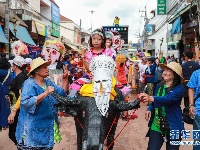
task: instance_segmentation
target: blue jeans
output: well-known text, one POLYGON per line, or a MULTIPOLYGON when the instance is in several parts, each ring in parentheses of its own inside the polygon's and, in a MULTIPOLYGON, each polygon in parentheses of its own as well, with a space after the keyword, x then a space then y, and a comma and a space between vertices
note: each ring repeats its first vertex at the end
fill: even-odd
MULTIPOLYGON (((155 132, 157 131, 150 130, 149 139, 148 146, 147 150, 160 150, 164 142, 164 140, 160 132, 155 132)), ((166 146, 166 150, 179 150, 180 145, 170 145, 170 138, 168 134, 167 139, 166 146)))
MULTIPOLYGON (((200 116, 195 115, 195 117, 193 122, 193 130, 200 130, 200 116)), ((193 150, 200 150, 200 145, 193 145, 193 150)), ((194 141, 197 141, 197 140, 194 140, 194 141)), ((200 141, 198 140, 198 141, 200 141)))

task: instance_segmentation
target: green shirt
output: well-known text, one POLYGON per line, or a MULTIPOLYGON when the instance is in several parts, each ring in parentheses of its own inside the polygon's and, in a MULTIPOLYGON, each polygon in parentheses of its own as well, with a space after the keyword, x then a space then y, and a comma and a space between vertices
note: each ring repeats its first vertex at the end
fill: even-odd
MULTIPOLYGON (((155 108, 154 110, 155 116, 154 114, 153 122, 151 126, 151 130, 158 131, 156 132, 161 132, 160 127, 160 125, 158 113, 158 108, 155 108)), ((161 92, 161 87, 159 88, 156 96, 164 96, 166 93, 167 88, 165 84, 164 87, 162 91, 161 92)), ((163 105, 161 108, 161 113, 163 117, 166 117, 165 107, 163 105)))

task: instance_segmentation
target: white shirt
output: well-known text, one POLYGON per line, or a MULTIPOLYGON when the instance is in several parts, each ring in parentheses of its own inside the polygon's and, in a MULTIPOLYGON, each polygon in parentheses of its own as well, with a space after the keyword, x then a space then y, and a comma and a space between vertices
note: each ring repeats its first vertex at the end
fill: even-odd
POLYGON ((142 74, 146 73, 145 72, 145 70, 148 66, 146 63, 145 65, 141 63, 139 66, 139 80, 142 81, 143 79, 142 74))

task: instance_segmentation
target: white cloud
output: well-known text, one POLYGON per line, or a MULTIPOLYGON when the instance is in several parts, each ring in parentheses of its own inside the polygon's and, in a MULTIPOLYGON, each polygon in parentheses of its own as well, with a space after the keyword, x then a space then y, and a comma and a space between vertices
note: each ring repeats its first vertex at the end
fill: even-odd
POLYGON ((134 40, 135 35, 134 35, 136 32, 139 33, 139 28, 141 32, 142 31, 144 20, 144 19, 139 12, 139 8, 140 10, 144 9, 145 4, 147 4, 147 9, 148 15, 151 10, 156 8, 156 4, 157 0, 55 0, 58 5, 59 5, 60 9, 62 15, 72 20, 77 24, 79 25, 80 23, 80 18, 82 21, 82 27, 86 30, 90 28, 91 26, 91 19, 92 21, 92 27, 93 29, 98 28, 104 25, 112 25, 113 23, 114 17, 117 16, 120 18, 120 24, 123 25, 129 25, 129 40, 134 40), (92 16, 90 12, 88 12, 92 10, 93 10, 95 11, 92 16))

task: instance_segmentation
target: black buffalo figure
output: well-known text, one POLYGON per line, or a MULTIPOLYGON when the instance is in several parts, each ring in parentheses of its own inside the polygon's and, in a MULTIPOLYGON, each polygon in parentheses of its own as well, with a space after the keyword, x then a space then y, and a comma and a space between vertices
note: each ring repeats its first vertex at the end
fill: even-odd
POLYGON ((125 97, 123 96, 121 91, 119 89, 115 89, 117 93, 117 95, 114 100, 110 100, 109 104, 109 108, 107 114, 103 117, 96 105, 95 99, 90 97, 84 97, 80 95, 75 99, 71 100, 66 97, 64 97, 60 96, 55 93, 51 94, 59 101, 59 107, 62 112, 72 114, 74 117, 77 135, 77 149, 80 150, 103 150, 104 141, 106 138, 107 142, 108 150, 112 150, 114 145, 114 142, 113 142, 116 129, 118 120, 120 116, 120 112, 139 108, 140 106, 140 99, 138 99, 133 102, 126 102, 124 101, 125 97), (115 121, 114 126, 113 123, 114 119, 115 121))

